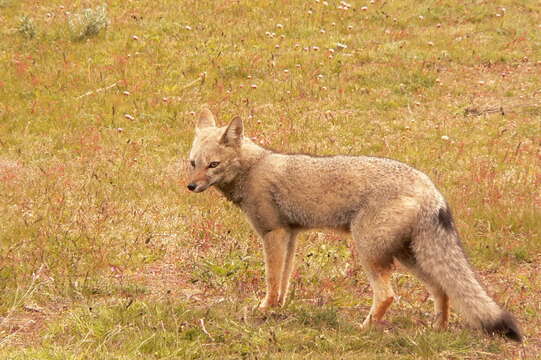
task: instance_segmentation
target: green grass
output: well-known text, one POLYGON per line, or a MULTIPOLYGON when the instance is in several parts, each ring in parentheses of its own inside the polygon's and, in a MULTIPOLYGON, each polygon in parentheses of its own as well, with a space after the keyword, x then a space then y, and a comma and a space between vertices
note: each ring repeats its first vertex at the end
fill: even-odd
POLYGON ((478 2, 402 1, 354 3, 350 10, 337 9, 339 2, 198 1, 125 2, 112 0, 90 6, 85 2, 0 0, 0 287, 0 357, 11 359, 265 358, 466 359, 537 358, 541 357, 539 307, 541 300, 541 165, 539 158, 541 135, 541 5, 535 0, 478 2), (194 113, 208 103, 223 124, 237 114, 245 119, 246 133, 260 143, 280 150, 329 154, 366 154, 395 158, 425 171, 444 193, 452 207, 466 249, 490 293, 518 317, 527 339, 524 348, 465 329, 463 320, 454 316, 449 332, 430 331, 431 307, 424 288, 410 275, 397 273, 393 279, 399 299, 387 317, 393 328, 362 333, 358 327, 370 307, 371 295, 366 279, 352 257, 348 240, 339 235, 315 232, 302 235, 289 302, 285 308, 267 315, 251 310, 264 295, 264 270, 261 246, 240 211, 212 191, 197 196, 186 191, 186 158, 193 136, 194 113))

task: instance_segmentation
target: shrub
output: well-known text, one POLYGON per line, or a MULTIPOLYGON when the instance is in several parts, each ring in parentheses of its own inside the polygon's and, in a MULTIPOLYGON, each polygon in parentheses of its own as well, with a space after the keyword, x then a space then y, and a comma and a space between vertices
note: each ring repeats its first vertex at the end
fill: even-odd
POLYGON ((107 15, 107 7, 104 5, 93 8, 86 8, 79 13, 73 14, 69 17, 68 22, 71 31, 73 35, 74 40, 81 41, 97 35, 104 29, 106 29, 110 22, 107 15))

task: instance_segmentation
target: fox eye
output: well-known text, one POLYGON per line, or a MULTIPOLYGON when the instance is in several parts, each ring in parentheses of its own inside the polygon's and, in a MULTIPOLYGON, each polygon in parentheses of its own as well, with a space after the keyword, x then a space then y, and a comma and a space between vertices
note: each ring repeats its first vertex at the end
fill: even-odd
POLYGON ((208 166, 210 168, 215 168, 221 163, 217 161, 212 161, 214 162, 210 162, 208 166))
POLYGON ((191 160, 190 163, 192 167, 195 167, 195 161, 193 160, 191 160))

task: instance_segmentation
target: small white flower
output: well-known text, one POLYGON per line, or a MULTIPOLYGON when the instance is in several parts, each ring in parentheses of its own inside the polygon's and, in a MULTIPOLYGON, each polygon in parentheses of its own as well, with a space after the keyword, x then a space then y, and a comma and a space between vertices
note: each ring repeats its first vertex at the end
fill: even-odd
POLYGON ((277 26, 276 27, 279 29, 283 29, 284 27, 284 25, 279 23, 275 25, 277 26))
POLYGON ((362 7, 361 8, 362 11, 367 11, 368 9, 368 7, 366 6, 364 6, 362 7))
POLYGON ((137 35, 132 35, 132 39, 136 41, 140 39, 139 38, 137 35))
POLYGON ((135 119, 132 115, 128 114, 124 114, 124 117, 129 120, 133 120, 135 119))
POLYGON ((346 44, 340 43, 339 42, 335 45, 339 48, 342 49, 346 49, 348 46, 346 44))
POLYGON ((186 30, 191 31, 192 29, 192 27, 188 25, 186 25, 185 28, 186 30))
POLYGON ((441 139, 445 141, 448 141, 450 139, 447 135, 443 135, 442 137, 441 135, 441 139))
POLYGON ((130 95, 130 92, 128 91, 123 91, 123 95, 128 96, 130 95))

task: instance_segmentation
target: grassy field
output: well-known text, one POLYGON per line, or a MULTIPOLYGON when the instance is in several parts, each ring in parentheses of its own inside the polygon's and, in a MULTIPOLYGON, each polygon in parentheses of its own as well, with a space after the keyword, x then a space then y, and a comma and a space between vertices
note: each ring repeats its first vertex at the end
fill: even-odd
POLYGON ((541 359, 541 4, 538 0, 412 1, 243 1, 56 1, 0 0, 0 359, 541 359), (521 346, 468 329, 455 313, 448 332, 431 331, 432 307, 426 291, 409 273, 397 272, 393 277, 398 299, 388 314, 389 327, 362 333, 358 328, 369 308, 372 296, 366 279, 350 254, 350 239, 331 233, 310 232, 301 237, 290 299, 286 307, 266 314, 251 310, 264 295, 264 272, 261 245, 240 212, 213 190, 198 195, 187 192, 186 156, 191 144, 195 112, 206 102, 224 124, 237 114, 245 119, 246 133, 261 144, 282 150, 326 154, 366 154, 400 159, 427 173, 448 198, 470 259, 490 293, 519 319, 527 340, 521 346))

